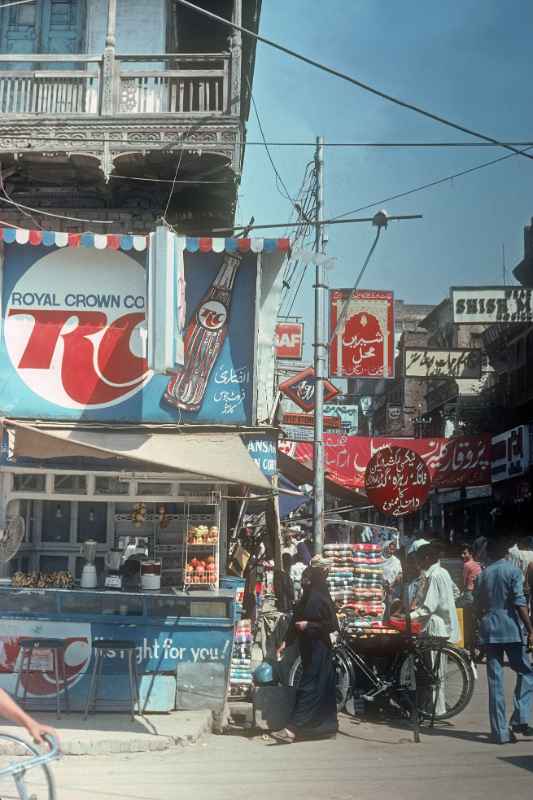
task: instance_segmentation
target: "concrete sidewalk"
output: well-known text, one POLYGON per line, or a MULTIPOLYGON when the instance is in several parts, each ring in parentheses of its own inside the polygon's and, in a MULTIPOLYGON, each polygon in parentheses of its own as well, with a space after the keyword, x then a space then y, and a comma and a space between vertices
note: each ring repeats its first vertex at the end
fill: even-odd
MULTIPOLYGON (((31 713, 36 719, 57 729, 60 735, 62 750, 65 755, 101 755, 163 751, 174 747, 193 743, 212 728, 212 711, 181 711, 168 714, 151 714, 144 717, 136 717, 133 722, 127 714, 105 714, 101 713, 93 714, 85 721, 82 714, 63 714, 61 719, 57 720, 54 713, 31 713)), ((14 725, 4 724, 0 726, 0 735, 7 734, 24 737, 26 733, 14 725)), ((0 737, 0 753, 12 752, 13 747, 0 737)))

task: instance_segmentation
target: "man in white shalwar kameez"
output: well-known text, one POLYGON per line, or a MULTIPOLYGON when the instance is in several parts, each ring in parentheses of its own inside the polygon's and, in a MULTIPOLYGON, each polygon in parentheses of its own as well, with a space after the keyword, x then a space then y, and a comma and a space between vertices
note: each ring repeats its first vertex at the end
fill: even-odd
MULTIPOLYGON (((450 643, 456 643, 460 638, 460 629, 456 610, 454 584, 448 571, 440 566, 440 544, 428 544, 420 547, 416 553, 417 560, 422 571, 421 578, 421 585, 417 594, 415 608, 411 612, 411 620, 421 623, 423 634, 432 637, 446 638, 450 643)), ((435 714, 438 716, 446 712, 445 679, 447 666, 445 657, 441 656, 439 675, 441 681, 437 693, 435 708, 435 714)))

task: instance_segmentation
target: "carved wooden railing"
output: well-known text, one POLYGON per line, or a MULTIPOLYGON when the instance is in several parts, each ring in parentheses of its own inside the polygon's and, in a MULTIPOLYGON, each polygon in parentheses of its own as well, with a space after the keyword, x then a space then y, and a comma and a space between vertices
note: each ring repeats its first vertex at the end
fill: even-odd
POLYGON ((100 89, 101 57, 85 56, 62 56, 46 54, 18 55, 1 55, 0 56, 0 114, 40 114, 45 115, 98 114, 100 105, 100 89), (59 62, 64 63, 72 63, 73 69, 57 69, 59 62), (14 64, 12 69, 5 68, 9 65, 14 64))
POLYGON ((188 54, 165 58, 165 63, 161 63, 161 56, 116 56, 119 82, 116 113, 151 114, 196 114, 223 115, 229 113, 229 90, 230 54, 188 54), (138 62, 143 62, 141 69, 138 62))
POLYGON ((215 54, 197 54, 117 55, 110 70, 102 56, 34 54, 26 55, 0 54, 0 114, 41 115, 45 116, 74 115, 125 115, 130 114, 227 115, 236 111, 235 98, 230 98, 231 74, 231 57, 229 53, 215 54))

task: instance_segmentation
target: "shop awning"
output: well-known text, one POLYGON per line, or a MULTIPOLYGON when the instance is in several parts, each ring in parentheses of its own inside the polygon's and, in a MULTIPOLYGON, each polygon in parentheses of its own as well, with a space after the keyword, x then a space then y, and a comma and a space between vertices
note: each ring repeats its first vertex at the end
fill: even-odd
MULTIPOLYGON (((288 456, 280 450, 278 450, 278 466, 280 473, 293 483, 297 485, 313 484, 313 471, 302 463, 288 456)), ((325 491, 332 496, 354 505, 355 506, 363 506, 368 505, 368 498, 361 492, 350 489, 325 476, 325 491)))
POLYGON ((15 458, 42 460, 52 459, 85 458, 108 460, 112 458, 127 459, 172 472, 183 472, 269 491, 271 486, 250 455, 240 435, 234 431, 215 432, 209 431, 189 432, 170 431, 154 432, 141 429, 114 431, 98 429, 90 430, 81 427, 69 429, 39 427, 16 421, 3 419, 3 425, 14 432, 12 451, 15 458))

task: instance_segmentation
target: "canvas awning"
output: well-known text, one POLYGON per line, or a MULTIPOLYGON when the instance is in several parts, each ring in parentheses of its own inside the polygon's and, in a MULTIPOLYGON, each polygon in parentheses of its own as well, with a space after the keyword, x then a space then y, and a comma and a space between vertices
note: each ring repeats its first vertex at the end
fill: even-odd
POLYGON ((79 458, 103 459, 107 460, 111 458, 126 459, 174 472, 184 472, 218 480, 231 482, 262 490, 271 490, 271 485, 250 455, 240 435, 232 431, 216 432, 208 431, 190 432, 145 430, 141 428, 121 430, 75 428, 67 429, 36 426, 17 421, 4 419, 1 423, 15 434, 12 450, 14 458, 29 458, 37 460, 79 458))
MULTIPOLYGON (((313 484, 314 474, 312 470, 302 463, 288 456, 280 450, 278 450, 278 465, 280 473, 296 485, 313 484)), ((332 496, 354 505, 355 506, 363 506, 368 505, 368 499, 362 492, 350 489, 331 479, 326 476, 324 484, 326 493, 332 496)))

